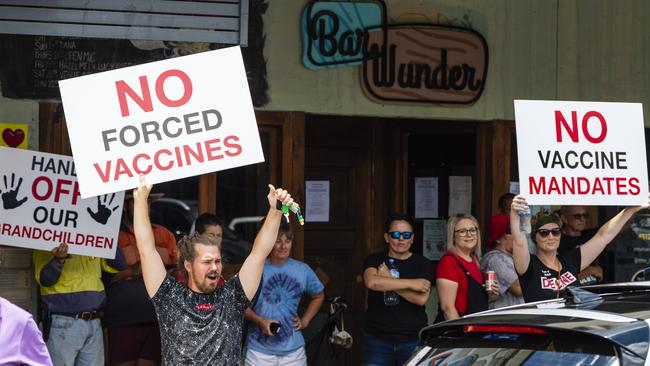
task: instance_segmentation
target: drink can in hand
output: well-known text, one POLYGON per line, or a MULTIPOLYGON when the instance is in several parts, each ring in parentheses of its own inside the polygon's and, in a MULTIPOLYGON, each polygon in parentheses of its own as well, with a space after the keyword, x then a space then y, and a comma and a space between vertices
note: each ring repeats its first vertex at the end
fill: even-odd
POLYGON ((497 279, 495 271, 486 271, 485 276, 485 287, 487 291, 496 291, 497 285, 497 279))

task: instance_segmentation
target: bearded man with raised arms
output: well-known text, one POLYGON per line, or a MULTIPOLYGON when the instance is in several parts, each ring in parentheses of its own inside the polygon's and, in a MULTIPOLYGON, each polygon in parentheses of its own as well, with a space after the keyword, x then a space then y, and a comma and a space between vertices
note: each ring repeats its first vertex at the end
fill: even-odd
POLYGON ((221 286, 217 287, 222 267, 221 251, 217 243, 209 236, 195 235, 181 239, 178 244, 180 255, 179 264, 188 272, 188 286, 183 285, 168 274, 156 249, 149 219, 147 200, 152 187, 141 175, 140 185, 134 192, 134 228, 146 289, 153 302, 160 326, 163 365, 193 364, 198 365, 242 365, 242 331, 244 314, 259 286, 265 260, 274 246, 283 213, 276 208, 278 203, 291 206, 293 200, 288 192, 269 185, 268 201, 269 209, 265 221, 256 238, 251 252, 242 265, 240 272, 221 286))

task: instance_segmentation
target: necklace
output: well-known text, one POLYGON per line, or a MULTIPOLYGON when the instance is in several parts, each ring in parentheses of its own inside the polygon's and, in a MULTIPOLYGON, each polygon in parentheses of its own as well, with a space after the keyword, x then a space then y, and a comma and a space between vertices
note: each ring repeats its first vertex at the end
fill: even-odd
POLYGON ((561 268, 560 264, 557 259, 557 255, 555 258, 555 262, 557 262, 557 271, 558 275, 557 280, 557 287, 556 298, 559 298, 560 291, 561 285, 561 268))
POLYGON ((545 266, 550 269, 554 268, 552 267, 557 267, 557 277, 556 284, 557 288, 556 293, 556 298, 559 298, 561 287, 561 264, 558 260, 558 259, 557 255, 556 255, 553 262, 550 266, 540 259, 544 265, 545 266))
MULTIPOLYGON (((557 261, 557 256, 555 256, 553 261, 550 266, 544 261, 546 260, 541 260, 541 257, 540 260, 544 265, 545 266, 550 269, 554 269, 555 265, 556 264, 558 260, 557 261)), ((559 268, 559 263, 557 267, 559 268)))

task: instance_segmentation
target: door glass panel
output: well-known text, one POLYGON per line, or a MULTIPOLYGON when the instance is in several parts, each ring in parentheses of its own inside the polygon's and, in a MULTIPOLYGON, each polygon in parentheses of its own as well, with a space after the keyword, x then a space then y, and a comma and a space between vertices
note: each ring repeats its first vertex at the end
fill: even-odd
MULTIPOLYGON (((225 263, 242 263, 251 250, 253 241, 259 227, 268 210, 268 202, 266 198, 268 191, 267 185, 279 174, 272 174, 271 168, 273 159, 277 159, 278 151, 272 147, 277 145, 276 136, 278 135, 275 129, 260 127, 260 135, 265 161, 261 163, 226 170, 217 172, 217 193, 216 197, 217 215, 223 219, 225 225, 224 229, 222 247, 222 255, 225 263)), ((191 232, 195 220, 198 215, 198 198, 199 176, 179 180, 156 184, 153 191, 165 195, 151 203, 151 222, 167 227, 179 238, 191 232)))
POLYGON ((164 226, 175 234, 177 240, 190 232, 198 211, 198 185, 199 177, 195 176, 178 180, 155 184, 151 196, 153 198, 150 204, 150 218, 152 223, 164 226), (163 193, 162 197, 159 198, 155 193, 163 193))
POLYGON ((222 171, 217 173, 217 210, 216 214, 222 218, 225 224, 222 246, 222 255, 225 263, 242 263, 250 252, 256 234, 268 210, 268 202, 266 198, 268 191, 268 184, 272 182, 271 162, 276 158, 275 149, 271 148, 275 134, 268 130, 260 128, 260 135, 265 161, 261 163, 222 171))
POLYGON ((450 191, 455 187, 450 187, 449 176, 471 177, 471 207, 468 214, 475 212, 476 206, 474 190, 476 182, 476 134, 468 132, 440 132, 438 133, 414 133, 409 136, 408 145, 408 213, 415 217, 415 178, 420 177, 434 177, 438 178, 437 203, 437 217, 427 217, 415 218, 415 239, 411 251, 422 254, 428 253, 431 258, 438 259, 446 250, 443 242, 436 243, 429 241, 423 242, 424 219, 447 219, 449 215, 450 191))

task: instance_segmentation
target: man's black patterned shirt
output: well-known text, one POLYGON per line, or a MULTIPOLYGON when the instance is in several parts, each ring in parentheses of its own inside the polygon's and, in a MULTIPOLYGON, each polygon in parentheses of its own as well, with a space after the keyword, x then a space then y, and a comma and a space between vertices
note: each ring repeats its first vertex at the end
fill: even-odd
POLYGON ((157 315, 160 328, 163 365, 241 365, 242 359, 242 330, 245 309, 251 306, 240 283, 239 276, 235 276, 210 294, 196 293, 168 275, 152 299, 157 315))

